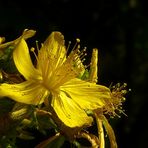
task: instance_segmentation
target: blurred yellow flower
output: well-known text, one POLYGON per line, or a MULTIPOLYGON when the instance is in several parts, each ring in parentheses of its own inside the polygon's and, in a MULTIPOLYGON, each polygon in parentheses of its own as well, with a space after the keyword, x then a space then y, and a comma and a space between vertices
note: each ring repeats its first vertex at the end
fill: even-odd
POLYGON ((35 53, 35 49, 31 47, 31 50, 34 54, 36 58, 37 62, 36 68, 32 63, 29 49, 25 40, 23 36, 20 37, 15 48, 13 52, 13 58, 16 66, 19 72, 24 76, 25 80, 24 82, 17 84, 10 84, 4 83, 0 85, 0 97, 6 96, 18 102, 35 105, 42 104, 45 100, 49 99, 51 106, 54 110, 59 118, 66 126, 71 127, 80 127, 86 125, 91 125, 93 118, 87 115, 87 110, 93 110, 104 107, 107 100, 111 99, 111 95, 110 89, 104 86, 93 83, 79 79, 79 77, 85 70, 83 63, 82 65, 83 54, 80 50, 79 39, 77 39, 77 42, 73 49, 67 57, 67 49, 66 49, 63 35, 59 32, 52 32, 51 34, 42 45, 39 51, 37 47, 38 55, 35 53))
MULTIPOLYGON (((95 116, 98 128, 99 144, 99 148, 105 148, 105 144, 104 129, 104 127, 106 131, 109 138, 110 143, 110 147, 112 148, 116 148, 118 147, 117 145, 116 138, 114 132, 114 131, 108 121, 106 117, 105 116, 106 114, 112 116, 120 116, 115 112, 118 111, 124 114, 124 113, 122 110, 122 102, 125 101, 124 95, 127 93, 126 86, 126 84, 121 85, 118 83, 117 85, 113 86, 110 88, 111 92, 110 99, 106 100, 106 104, 101 108, 99 108, 95 110, 94 111, 95 116)), ((97 49, 93 49, 93 51, 91 61, 90 71, 89 78, 88 78, 90 82, 95 83, 97 83, 98 77, 97 71, 98 69, 98 51, 97 49)))

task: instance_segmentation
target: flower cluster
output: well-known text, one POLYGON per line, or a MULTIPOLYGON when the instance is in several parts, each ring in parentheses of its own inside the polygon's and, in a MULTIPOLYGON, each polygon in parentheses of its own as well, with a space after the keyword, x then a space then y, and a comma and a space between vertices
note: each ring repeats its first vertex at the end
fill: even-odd
MULTIPOLYGON (((30 117, 27 113, 29 106, 33 107, 31 115, 38 116, 46 116, 53 121, 56 132, 56 135, 40 143, 37 147, 45 147, 54 140, 63 135, 71 141, 76 141, 77 138, 85 138, 90 141, 93 147, 97 147, 104 148, 105 146, 103 125, 105 127, 106 131, 109 136, 111 147, 116 148, 117 145, 114 132, 105 115, 113 116, 117 115, 116 111, 123 112, 121 108, 124 100, 124 96, 127 92, 125 83, 121 86, 117 84, 111 88, 97 84, 98 54, 98 49, 93 48, 91 62, 89 68, 83 64, 86 48, 82 49, 80 47, 80 40, 76 38, 76 43, 68 55, 69 46, 65 46, 64 36, 59 31, 52 32, 41 46, 37 44, 36 48, 33 47, 29 50, 26 40, 35 34, 35 30, 24 30, 23 34, 17 39, 13 41, 1 44, 0 45, 0 50, 4 50, 9 46, 13 46, 12 57, 18 72, 15 76, 15 78, 21 81, 6 82, 0 83, 0 98, 7 97, 15 101, 16 104, 10 114, 10 118, 14 119, 25 114, 20 122, 24 123, 27 119, 29 125, 30 117), (87 132, 87 128, 91 127, 95 121, 97 125, 98 136, 87 132), (32 63, 31 54, 35 57, 35 64, 32 63)), ((2 74, 10 76, 3 71, 2 74)))

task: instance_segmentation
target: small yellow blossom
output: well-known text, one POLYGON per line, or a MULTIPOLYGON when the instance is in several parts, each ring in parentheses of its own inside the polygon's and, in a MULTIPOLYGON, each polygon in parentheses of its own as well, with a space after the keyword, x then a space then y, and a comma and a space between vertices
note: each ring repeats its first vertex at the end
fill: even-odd
POLYGON ((28 47, 23 35, 17 41, 16 46, 13 52, 13 56, 14 62, 19 72, 24 76, 25 80, 24 82, 17 84, 10 84, 4 83, 0 85, 0 97, 6 96, 18 102, 35 105, 42 104, 45 100, 49 99, 51 106, 54 110, 59 118, 66 126, 74 128, 75 127, 81 127, 85 125, 89 125, 93 122, 93 118, 87 115, 87 110, 93 110, 104 107, 107 100, 111 99, 111 95, 110 89, 104 86, 93 83, 79 79, 79 77, 84 71, 84 67, 81 61, 83 56, 80 50, 79 40, 77 38, 77 43, 74 47, 70 54, 67 57, 67 50, 65 46, 64 39, 63 35, 59 32, 52 32, 51 34, 42 45, 39 51, 37 47, 38 55, 35 52, 35 48, 30 48, 36 57, 37 63, 36 67, 33 65, 28 47))

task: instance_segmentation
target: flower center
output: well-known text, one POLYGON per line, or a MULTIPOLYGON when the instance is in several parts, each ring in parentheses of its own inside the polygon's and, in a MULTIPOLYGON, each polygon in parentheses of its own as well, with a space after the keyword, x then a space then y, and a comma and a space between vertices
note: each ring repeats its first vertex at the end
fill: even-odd
POLYGON ((49 91, 53 91, 58 90, 60 86, 64 84, 66 82, 74 78, 78 77, 81 73, 85 71, 85 68, 83 64, 84 58, 86 55, 85 50, 86 52, 86 46, 81 52, 80 49, 80 40, 76 38, 76 42, 70 53, 66 59, 66 55, 69 49, 71 42, 69 42, 67 49, 63 46, 59 44, 56 48, 56 53, 52 51, 54 49, 49 49, 43 45, 41 49, 39 51, 38 43, 37 45, 38 57, 37 55, 34 48, 31 48, 32 53, 33 52, 37 62, 37 69, 39 69, 41 71, 43 80, 42 81, 42 85, 49 91))

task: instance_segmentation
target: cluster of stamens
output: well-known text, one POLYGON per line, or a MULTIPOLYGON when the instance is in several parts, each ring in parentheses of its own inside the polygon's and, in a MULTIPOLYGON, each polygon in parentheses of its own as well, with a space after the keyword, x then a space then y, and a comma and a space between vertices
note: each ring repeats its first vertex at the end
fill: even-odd
MULTIPOLYGON (((33 46, 30 50, 33 54, 35 57, 36 61, 38 61, 38 57, 35 51, 35 48, 33 46)), ((37 53, 39 53, 39 48, 38 41, 36 41, 36 45, 37 53)))
POLYGON ((131 90, 129 89, 130 90, 126 90, 127 85, 125 82, 122 86, 120 83, 118 83, 115 85, 110 87, 111 93, 111 98, 107 103, 107 104, 104 108, 104 113, 110 115, 112 117, 116 116, 120 117, 120 115, 118 114, 123 113, 125 115, 127 115, 123 112, 125 111, 122 109, 122 104, 125 100, 125 96, 128 92, 129 91, 131 90))
MULTIPOLYGON (((84 47, 81 51, 80 48, 80 38, 79 40, 77 37, 76 42, 67 58, 67 61, 71 63, 71 65, 73 68, 73 69, 76 73, 78 76, 85 68, 86 70, 87 66, 84 66, 83 63, 85 60, 85 56, 87 55, 86 51, 86 47, 84 47)), ((69 50, 71 42, 70 41, 67 48, 67 52, 69 50)))

